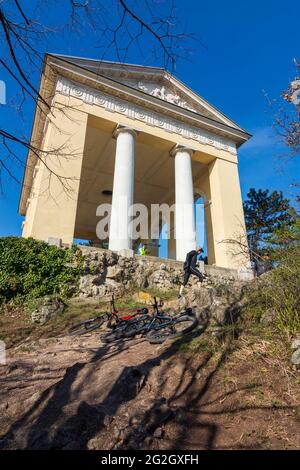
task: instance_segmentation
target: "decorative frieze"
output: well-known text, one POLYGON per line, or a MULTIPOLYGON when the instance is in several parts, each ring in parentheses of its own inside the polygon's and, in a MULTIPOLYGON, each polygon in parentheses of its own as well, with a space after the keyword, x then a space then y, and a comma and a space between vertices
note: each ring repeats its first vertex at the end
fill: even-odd
POLYGON ((141 121, 150 126, 161 128, 170 133, 181 135, 186 138, 202 143, 200 144, 208 145, 236 154, 236 148, 235 143, 225 138, 213 134, 207 131, 185 124, 180 121, 175 119, 134 104, 127 101, 99 91, 89 87, 71 81, 63 77, 59 77, 57 82, 56 91, 66 96, 72 96, 80 99, 86 103, 102 107, 108 111, 113 113, 117 113, 133 120, 141 121))
POLYGON ((136 82, 132 80, 125 82, 129 85, 153 96, 178 106, 189 110, 193 112, 197 112, 197 110, 189 104, 179 95, 170 90, 163 85, 157 87, 157 83, 153 83, 141 81, 136 82))

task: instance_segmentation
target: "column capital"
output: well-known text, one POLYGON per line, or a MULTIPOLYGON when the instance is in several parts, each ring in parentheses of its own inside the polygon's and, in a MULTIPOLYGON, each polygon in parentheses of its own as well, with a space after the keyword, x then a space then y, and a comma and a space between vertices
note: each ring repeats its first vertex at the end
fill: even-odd
POLYGON ((193 155, 194 151, 192 148, 184 146, 177 144, 171 149, 170 154, 170 156, 175 157, 177 152, 179 151, 183 151, 187 152, 191 156, 193 155))
POLYGON ((138 132, 132 128, 126 126, 120 125, 118 124, 114 130, 113 133, 113 137, 116 138, 120 133, 125 132, 123 133, 128 133, 132 134, 135 139, 138 133, 138 132))

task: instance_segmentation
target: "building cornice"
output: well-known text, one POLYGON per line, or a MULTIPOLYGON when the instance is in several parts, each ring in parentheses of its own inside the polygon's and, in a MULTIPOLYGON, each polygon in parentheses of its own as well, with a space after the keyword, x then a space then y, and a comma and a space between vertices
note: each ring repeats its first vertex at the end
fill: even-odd
POLYGON ((63 77, 59 77, 57 83, 56 91, 62 95, 69 96, 82 100, 83 102, 92 106, 98 106, 112 113, 116 113, 134 121, 140 121, 151 127, 158 127, 170 133, 180 135, 186 138, 204 145, 212 146, 218 149, 223 150, 236 155, 236 148, 235 143, 231 140, 208 131, 201 128, 189 125, 182 121, 164 114, 152 110, 145 107, 134 104, 134 102, 119 98, 114 95, 98 91, 93 88, 74 82, 63 77))
POLYGON ((80 66, 54 56, 50 56, 49 62, 51 66, 55 68, 59 74, 74 81, 94 87, 123 98, 137 103, 143 106, 149 107, 165 114, 176 117, 178 119, 194 125, 203 127, 216 133, 222 135, 235 141, 238 146, 247 141, 251 136, 249 133, 238 127, 231 126, 195 112, 160 99, 133 87, 102 75, 98 73, 92 72, 80 66))
MULTIPOLYGON (((124 84, 126 83, 126 79, 134 79, 137 81, 149 80, 171 86, 177 92, 181 92, 195 104, 202 107, 207 112, 214 115, 218 119, 213 119, 222 122, 230 127, 237 129, 243 132, 249 137, 251 136, 235 122, 193 90, 184 83, 173 74, 161 67, 132 64, 109 61, 101 61, 94 59, 56 54, 48 54, 53 60, 57 59, 62 62, 69 64, 69 66, 74 66, 85 71, 90 71, 98 76, 107 77, 124 84)), ((204 113, 193 109, 193 111, 200 115, 204 113)), ((136 82, 135 88, 144 89, 139 87, 136 82)), ((182 104, 176 102, 177 106, 182 104)), ((164 98, 168 101, 168 97, 164 98)))

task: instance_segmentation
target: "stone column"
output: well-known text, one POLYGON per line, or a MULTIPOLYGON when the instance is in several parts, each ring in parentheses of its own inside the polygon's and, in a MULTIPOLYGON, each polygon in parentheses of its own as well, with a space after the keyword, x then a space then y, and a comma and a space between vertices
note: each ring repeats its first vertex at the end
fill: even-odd
POLYGON ((184 261, 187 253, 196 248, 195 216, 194 199, 192 172, 192 166, 191 157, 193 152, 191 149, 184 147, 176 146, 171 153, 175 158, 175 227, 176 249, 176 259, 180 261, 184 261))
POLYGON ((127 250, 131 249, 132 243, 130 229, 130 208, 133 203, 134 181, 134 148, 136 133, 133 129, 125 127, 118 126, 114 133, 116 140, 116 150, 112 202, 109 241, 109 249, 116 251, 127 250))

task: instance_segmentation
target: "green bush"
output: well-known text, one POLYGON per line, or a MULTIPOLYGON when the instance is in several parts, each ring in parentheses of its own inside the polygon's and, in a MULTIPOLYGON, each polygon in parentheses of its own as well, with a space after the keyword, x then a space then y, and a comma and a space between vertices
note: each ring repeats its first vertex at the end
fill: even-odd
POLYGON ((274 310, 274 324, 280 331, 292 334, 300 331, 300 252, 299 235, 294 242, 289 241, 273 252, 273 259, 276 267, 269 272, 258 279, 256 288, 253 286, 249 288, 247 295, 249 300, 247 309, 251 316, 259 320, 267 310, 274 310))
POLYGON ((77 283, 83 262, 83 257, 80 251, 75 247, 68 249, 60 249, 54 246, 49 246, 47 243, 29 238, 6 237, 0 239, 0 303, 9 301, 28 300, 51 294, 59 294, 65 297, 69 296, 73 293, 77 283))
POLYGON ((276 324, 279 329, 283 330, 287 330, 292 333, 299 332, 300 330, 300 245, 290 245, 289 248, 282 251, 280 258, 279 266, 271 272, 272 287, 269 291, 269 298, 275 308, 276 314, 276 324))

